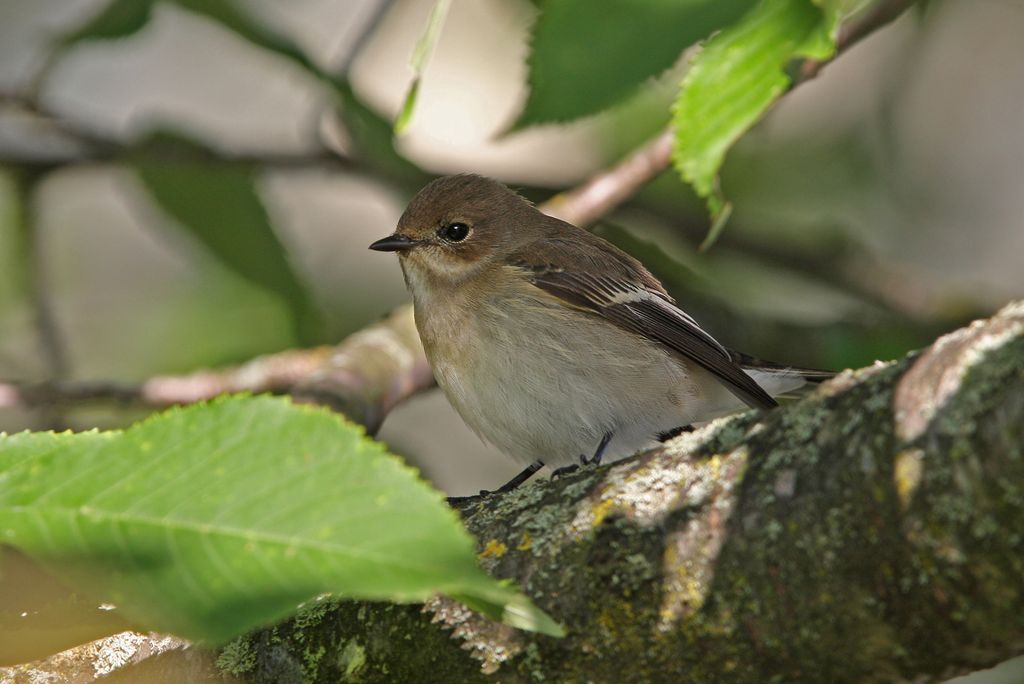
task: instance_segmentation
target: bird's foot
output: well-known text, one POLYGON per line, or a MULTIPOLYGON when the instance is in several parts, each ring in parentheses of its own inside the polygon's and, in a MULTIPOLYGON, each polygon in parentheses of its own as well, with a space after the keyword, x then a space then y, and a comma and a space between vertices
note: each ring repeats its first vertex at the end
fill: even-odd
POLYGON ((556 479, 575 472, 582 467, 596 466, 600 465, 605 451, 614 434, 608 431, 602 438, 597 448, 592 456, 588 458, 584 455, 579 455, 579 464, 573 464, 555 469, 552 473, 552 479, 556 479))
MULTIPOLYGON (((551 475, 551 479, 557 479, 575 472, 579 470, 580 466, 579 464, 570 464, 570 465, 561 467, 553 470, 551 475)), ((583 460, 582 455, 579 459, 583 460)))
POLYGON ((451 506, 456 508, 460 508, 482 501, 495 493, 495 491, 489 490, 480 490, 478 494, 465 496, 451 496, 446 498, 447 503, 451 506))
POLYGON ((656 438, 658 441, 663 443, 668 441, 681 434, 693 432, 696 428, 692 425, 683 425, 658 434, 656 438))

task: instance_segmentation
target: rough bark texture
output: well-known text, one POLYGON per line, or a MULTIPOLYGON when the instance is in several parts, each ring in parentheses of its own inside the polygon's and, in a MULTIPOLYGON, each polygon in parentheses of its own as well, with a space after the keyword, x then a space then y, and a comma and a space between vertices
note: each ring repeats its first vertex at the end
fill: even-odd
POLYGON ((491 623, 442 598, 425 607, 322 602, 292 621, 234 642, 219 658, 223 670, 253 681, 525 682, 792 681, 934 681, 994 664, 1024 651, 1024 303, 1018 302, 994 317, 941 339, 929 349, 900 361, 846 373, 795 405, 767 413, 746 413, 717 421, 658 450, 569 478, 527 486, 507 496, 490 498, 464 512, 468 527, 478 538, 481 563, 496 576, 515 579, 544 608, 566 625, 569 637, 559 640, 516 631, 491 623))

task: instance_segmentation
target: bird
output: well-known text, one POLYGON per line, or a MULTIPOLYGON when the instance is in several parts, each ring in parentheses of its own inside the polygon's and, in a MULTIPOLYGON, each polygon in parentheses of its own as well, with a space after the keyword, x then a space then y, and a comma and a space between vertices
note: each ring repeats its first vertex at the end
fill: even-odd
POLYGON ((677 304, 660 282, 636 259, 595 234, 539 211, 533 204, 498 181, 469 173, 435 179, 417 193, 401 216, 394 233, 369 245, 372 250, 396 253, 412 300, 416 326, 438 385, 467 425, 484 440, 527 467, 497 491, 509 491, 546 465, 562 472, 587 464, 621 459, 660 442, 689 427, 747 407, 766 410, 778 406, 773 397, 830 377, 832 373, 763 362, 724 347, 677 304))

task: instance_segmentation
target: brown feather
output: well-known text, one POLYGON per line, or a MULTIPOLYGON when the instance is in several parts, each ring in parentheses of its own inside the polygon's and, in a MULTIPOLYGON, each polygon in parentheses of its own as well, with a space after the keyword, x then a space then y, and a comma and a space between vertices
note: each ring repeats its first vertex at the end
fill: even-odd
POLYGON ((747 374, 728 351, 677 306, 658 281, 636 260, 599 238, 555 219, 549 219, 556 231, 572 231, 571 240, 561 236, 542 239, 511 259, 509 263, 526 271, 526 276, 533 285, 577 308, 589 311, 604 318, 625 330, 654 341, 696 363, 710 372, 735 395, 751 407, 765 409, 776 407, 778 403, 747 374), (542 261, 530 256, 544 254, 542 261))

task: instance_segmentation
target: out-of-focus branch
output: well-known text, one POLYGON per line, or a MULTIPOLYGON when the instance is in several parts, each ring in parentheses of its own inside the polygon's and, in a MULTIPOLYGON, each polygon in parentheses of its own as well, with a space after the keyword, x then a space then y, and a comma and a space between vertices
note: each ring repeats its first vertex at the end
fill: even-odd
POLYGON ((611 169, 598 174, 577 188, 553 197, 541 208, 544 212, 580 226, 589 225, 618 206, 631 197, 644 185, 667 168, 669 164, 674 133, 668 128, 611 169))
POLYGON ((410 308, 404 305, 384 320, 352 335, 310 373, 292 387, 291 394, 301 401, 329 406, 365 426, 369 433, 375 434, 388 413, 401 401, 434 385, 434 377, 425 356, 410 308))
MULTIPOLYGON (((895 267, 879 264, 860 243, 844 239, 827 245, 813 246, 795 246, 752 237, 741 231, 726 231, 716 242, 716 249, 728 250, 750 257, 770 266, 776 266, 804 275, 853 295, 886 312, 930 329, 934 327, 937 320, 950 318, 957 322, 969 317, 983 315, 983 306, 959 301, 954 294, 929 282, 906 264, 895 267)), ((682 216, 676 211, 649 203, 629 204, 630 210, 670 225, 687 240, 697 245, 707 233, 706 218, 682 216)))
POLYGON ((339 345, 288 351, 258 357, 240 366, 200 371, 178 376, 155 376, 138 385, 104 382, 73 382, 51 381, 39 383, 0 382, 0 408, 38 409, 43 408, 62 408, 96 402, 111 402, 159 409, 207 400, 222 394, 244 392, 290 394, 300 401, 329 406, 365 426, 370 433, 376 432, 387 413, 400 401, 433 385, 433 376, 427 363, 408 307, 401 307, 384 320, 350 336, 339 345))
POLYGON ((304 350, 291 350, 259 357, 239 366, 213 370, 203 370, 179 376, 156 376, 138 384, 87 381, 24 383, 10 382, 0 383, 0 408, 36 408, 48 406, 69 406, 93 402, 110 402, 156 408, 192 403, 209 399, 225 393, 240 392, 285 392, 301 379, 307 377, 332 354, 330 346, 304 350))
POLYGON ((69 365, 63 339, 54 315, 49 285, 48 270, 35 219, 35 211, 34 184, 27 184, 22 195, 23 205, 24 240, 31 271, 30 298, 32 305, 40 350, 44 356, 47 375, 55 379, 61 379, 67 376, 69 365))
POLYGON ((41 136, 49 136, 67 143, 67 149, 38 155, 23 154, 0 150, 0 163, 9 164, 38 175, 59 168, 101 163, 123 163, 127 158, 138 159, 180 161, 195 161, 211 165, 250 166, 277 169, 327 169, 372 175, 375 171, 351 156, 343 156, 334 150, 323 148, 291 152, 250 150, 235 151, 184 145, 165 145, 151 147, 110 134, 106 134, 50 111, 31 96, 23 93, 0 93, 0 108, 25 117, 37 128, 41 136))
POLYGON ((297 151, 293 153, 274 151, 233 151, 176 146, 172 149, 165 146, 159 149, 144 149, 131 142, 105 135, 41 108, 37 103, 21 95, 0 94, 0 106, 28 117, 42 135, 48 135, 67 142, 69 149, 36 156, 0 151, 0 163, 9 164, 39 174, 58 168, 109 162, 124 162, 126 158, 163 159, 178 161, 200 161, 207 164, 222 165, 247 165, 272 168, 329 168, 360 173, 364 169, 357 161, 328 150, 297 151))

